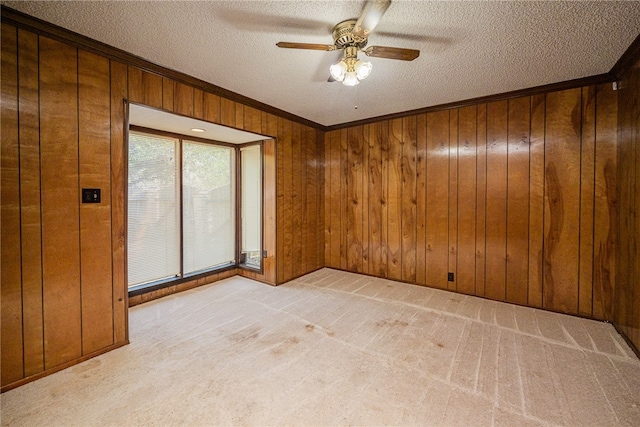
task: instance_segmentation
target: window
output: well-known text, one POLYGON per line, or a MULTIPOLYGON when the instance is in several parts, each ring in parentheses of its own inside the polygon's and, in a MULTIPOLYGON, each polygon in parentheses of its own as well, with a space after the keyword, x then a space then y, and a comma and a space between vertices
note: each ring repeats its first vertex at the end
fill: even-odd
POLYGON ((240 259, 243 266, 260 269, 262 256, 261 233, 261 229, 262 217, 261 212, 262 200, 262 188, 261 145, 251 145, 240 148, 240 158, 241 180, 242 185, 241 192, 241 244, 242 242, 240 259))
MULTIPOLYGON (((225 267, 237 265, 237 248, 236 199, 241 196, 236 194, 236 162, 237 148, 205 142, 190 141, 175 137, 130 131, 129 139, 128 224, 128 278, 129 290, 136 290, 225 267)), ((251 210, 261 211, 260 199, 256 206, 255 193, 261 194, 262 179, 259 172, 252 173, 246 169, 247 177, 251 182, 247 189, 257 186, 258 191, 253 191, 251 210), (256 180, 255 173, 261 178, 256 180)), ((249 241, 252 253, 262 253, 258 231, 258 240, 249 241)), ((260 229, 260 224, 252 223, 249 235, 253 235, 255 228, 260 229)), ((257 148, 259 169, 260 145, 252 145, 257 148)), ((255 159, 246 165, 255 167, 255 159)), ((260 257, 257 264, 254 268, 260 268, 260 257)))

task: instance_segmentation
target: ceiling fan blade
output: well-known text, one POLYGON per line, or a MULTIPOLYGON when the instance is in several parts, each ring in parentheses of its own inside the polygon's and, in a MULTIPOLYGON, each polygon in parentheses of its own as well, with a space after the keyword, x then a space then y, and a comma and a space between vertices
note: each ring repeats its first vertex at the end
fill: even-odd
POLYGON ((303 49, 312 50, 332 51, 336 49, 335 45, 318 44, 304 43, 280 42, 275 45, 281 48, 303 49))
POLYGON ((377 25, 389 6, 390 6, 391 0, 368 0, 364 8, 353 29, 352 34, 356 37, 363 38, 367 38, 377 25))
POLYGON ((399 48, 378 46, 372 46, 367 48, 363 51, 367 56, 399 60, 410 61, 414 60, 419 56, 420 52, 419 50, 399 48))

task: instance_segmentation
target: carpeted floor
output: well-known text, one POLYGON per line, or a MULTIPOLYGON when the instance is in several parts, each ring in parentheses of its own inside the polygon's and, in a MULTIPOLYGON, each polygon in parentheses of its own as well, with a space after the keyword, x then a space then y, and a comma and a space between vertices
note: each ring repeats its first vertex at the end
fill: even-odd
POLYGON ((354 274, 323 269, 276 288, 237 277, 131 308, 129 345, 1 395, 2 426, 189 425, 500 425, 512 426, 549 425, 587 426, 640 425, 640 362, 611 325, 583 319, 354 274))

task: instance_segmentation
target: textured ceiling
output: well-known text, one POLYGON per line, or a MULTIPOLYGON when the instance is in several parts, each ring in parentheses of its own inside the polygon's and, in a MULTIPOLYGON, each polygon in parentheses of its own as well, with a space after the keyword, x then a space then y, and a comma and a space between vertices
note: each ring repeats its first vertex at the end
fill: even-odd
POLYGON ((544 1, 493 2, 481 1, 412 1, 394 0, 369 40, 369 44, 420 49, 420 57, 411 62, 372 58, 373 70, 369 78, 354 88, 327 82, 329 65, 340 58, 341 52, 331 52, 279 49, 274 45, 279 41, 332 44, 331 29, 338 21, 359 16, 364 1, 154 1, 150 2, 128 1, 1 1, 7 6, 124 50, 151 61, 324 125, 331 125, 599 74, 608 72, 638 34, 640 27, 640 4, 634 1, 596 2, 582 1, 566 2, 544 1))

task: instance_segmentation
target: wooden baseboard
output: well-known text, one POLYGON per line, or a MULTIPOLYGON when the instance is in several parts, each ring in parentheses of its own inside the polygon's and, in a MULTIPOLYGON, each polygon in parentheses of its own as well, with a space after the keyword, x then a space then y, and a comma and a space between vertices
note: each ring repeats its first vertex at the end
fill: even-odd
POLYGON ((0 390, 0 394, 28 383, 39 379, 73 366, 100 355, 116 349, 129 344, 129 340, 126 340, 112 345, 97 351, 49 369, 44 371, 19 380, 6 385, 3 385, 0 390))

